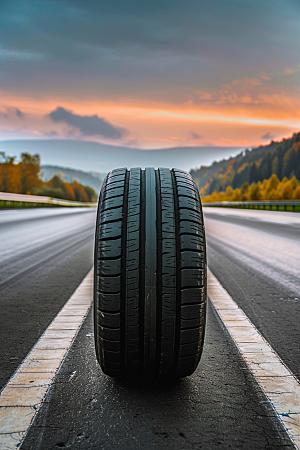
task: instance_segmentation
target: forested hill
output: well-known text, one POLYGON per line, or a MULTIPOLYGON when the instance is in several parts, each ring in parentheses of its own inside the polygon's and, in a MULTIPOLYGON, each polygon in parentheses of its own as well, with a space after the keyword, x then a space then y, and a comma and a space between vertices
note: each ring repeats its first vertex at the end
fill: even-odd
POLYGON ((280 181, 285 177, 289 179, 295 175, 298 181, 300 181, 300 132, 293 134, 292 138, 284 139, 280 142, 272 142, 268 145, 246 150, 237 155, 236 157, 214 163, 207 167, 203 166, 199 169, 190 171, 199 188, 202 195, 209 195, 215 192, 225 191, 228 185, 234 189, 239 188, 245 183, 250 184, 270 178, 272 174, 276 174, 280 181))
POLYGON ((54 175, 60 175, 62 179, 66 182, 71 183, 76 180, 83 185, 88 185, 92 187, 97 192, 99 192, 104 179, 107 173, 88 172, 67 168, 58 166, 50 165, 43 165, 41 168, 42 177, 45 181, 49 181, 54 175))

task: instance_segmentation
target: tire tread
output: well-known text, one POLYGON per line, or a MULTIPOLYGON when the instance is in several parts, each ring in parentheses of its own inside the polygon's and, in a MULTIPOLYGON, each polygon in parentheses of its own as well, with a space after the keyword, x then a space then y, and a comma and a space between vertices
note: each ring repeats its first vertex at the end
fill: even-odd
MULTIPOLYGON (((144 246, 145 240, 145 225, 147 210, 146 187, 146 173, 150 173, 139 168, 129 169, 116 169, 108 174, 101 189, 96 224, 94 306, 95 340, 97 358, 104 372, 108 375, 115 377, 125 376, 130 378, 147 377, 144 352, 145 326, 145 262, 147 257, 144 246)), ((182 170, 159 168, 155 172, 156 220, 156 241, 155 246, 157 254, 156 267, 156 345, 154 366, 150 373, 156 378, 186 377, 195 371, 201 356, 204 337, 206 309, 206 262, 205 235, 201 203, 197 187, 190 175, 182 170)))

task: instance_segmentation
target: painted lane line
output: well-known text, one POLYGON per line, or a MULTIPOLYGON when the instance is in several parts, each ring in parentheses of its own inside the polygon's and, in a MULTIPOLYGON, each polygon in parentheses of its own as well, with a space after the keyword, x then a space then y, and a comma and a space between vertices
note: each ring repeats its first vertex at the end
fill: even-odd
POLYGON ((85 278, 34 346, 0 394, 0 448, 4 450, 18 449, 43 402, 46 394, 54 379, 56 373, 65 357, 85 318, 90 308, 93 296, 93 268, 85 278))
POLYGON ((205 214, 209 215, 230 216, 241 218, 271 223, 284 224, 298 226, 300 225, 300 216, 298 213, 292 212, 273 211, 267 210, 244 210, 227 208, 209 207, 204 207, 203 209, 205 214))
POLYGON ((274 410, 277 416, 283 425, 296 448, 300 450, 300 383, 285 365, 270 345, 263 337, 244 313, 221 285, 214 275, 208 269, 208 295, 221 320, 228 331, 251 372, 262 389, 274 410))

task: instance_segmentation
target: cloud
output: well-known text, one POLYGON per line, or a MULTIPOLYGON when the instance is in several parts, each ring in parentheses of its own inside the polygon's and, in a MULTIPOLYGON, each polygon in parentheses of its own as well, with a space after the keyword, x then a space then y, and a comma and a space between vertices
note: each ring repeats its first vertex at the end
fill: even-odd
POLYGON ((15 107, 8 106, 4 106, 4 110, 2 111, 0 111, 0 116, 5 119, 8 119, 14 116, 18 117, 19 119, 23 119, 25 116, 25 114, 19 109, 15 107))
POLYGON ((192 139, 197 140, 198 140, 202 139, 202 136, 195 132, 191 131, 192 139))
POLYGON ((279 71, 273 74, 272 80, 261 77, 243 77, 239 79, 235 79, 229 83, 225 83, 216 88, 211 88, 204 90, 197 90, 189 96, 191 100, 195 105, 226 106, 232 106, 239 105, 248 110, 261 107, 272 106, 278 111, 287 109, 298 103, 300 98, 296 86, 287 84, 283 78, 283 71, 279 71))
POLYGON ((269 141, 271 141, 275 136, 270 134, 268 131, 265 135, 261 136, 261 139, 269 141))
POLYGON ((130 147, 137 148, 141 145, 141 141, 138 139, 133 137, 131 138, 130 138, 123 142, 123 145, 130 147))
POLYGON ((58 107, 47 116, 54 122, 59 122, 64 123, 80 130, 82 134, 86 136, 99 135, 105 138, 110 139, 119 139, 126 135, 127 131, 124 129, 116 127, 111 124, 103 118, 98 117, 98 115, 88 116, 83 116, 75 114, 73 112, 62 107, 58 107))
MULTIPOLYGON (((181 73, 185 60, 190 57, 188 72, 201 72, 201 67, 214 74, 216 69, 215 64, 234 71, 233 61, 240 70, 241 64, 251 69, 254 65, 264 72, 267 68, 268 62, 276 67, 280 60, 286 60, 287 67, 292 60, 298 59, 299 51, 300 33, 298 23, 294 18, 299 16, 299 0, 273 0, 271 9, 267 3, 260 0, 243 0, 242 7, 237 0, 230 2, 217 0, 213 2, 194 0, 154 0, 147 2, 128 0, 103 1, 89 0, 52 0, 39 2, 13 0, 4 3, 0 16, 1 38, 2 45, 0 49, 7 61, 2 70, 9 72, 14 78, 24 80, 24 71, 15 69, 14 62, 36 74, 37 68, 48 75, 46 79, 49 84, 49 72, 57 75, 58 71, 74 75, 74 64, 79 78, 83 71, 87 77, 92 73, 128 77, 128 73, 136 74, 138 68, 146 77, 150 69, 159 73, 162 69, 162 58, 165 71, 174 75, 174 57, 179 59, 175 72, 181 73), (280 40, 278 36, 278 23, 280 23, 280 40)), ((38 77, 31 77, 35 84, 38 77)))
POLYGON ((19 51, 6 49, 4 48, 0 45, 0 60, 3 61, 38 61, 43 59, 43 55, 38 55, 40 54, 24 51, 19 51))
MULTIPOLYGON (((3 103, 13 102, 23 108, 28 108, 26 123, 47 121, 46 131, 54 128, 65 137, 96 136, 118 139, 126 132, 106 120, 110 119, 133 132, 144 134, 141 143, 150 145, 155 135, 177 135, 177 123, 151 121, 152 108, 168 108, 182 112, 186 107, 209 114, 234 117, 284 117, 296 114, 299 109, 299 83, 294 80, 295 74, 282 73, 289 82, 281 81, 280 71, 294 72, 293 67, 299 64, 300 44, 300 27, 297 19, 300 14, 300 0, 272 0, 272 8, 268 1, 254 0, 214 0, 154 0, 143 2, 136 0, 97 1, 93 0, 44 0, 38 1, 2 0, 0 19, 1 36, 0 57, 1 67, 0 88, 9 100, 2 99, 3 103), (79 107, 83 105, 110 105, 108 109, 85 110, 86 117, 79 107), (128 108, 129 115, 111 115, 111 106, 128 108), (134 108, 142 106, 150 112, 148 119, 139 116, 134 108), (58 104, 74 110, 54 111, 58 104), (43 114, 54 114, 46 119, 38 117, 43 107, 43 114), (100 116, 91 116, 96 111, 100 116), (50 98, 53 103, 47 107, 50 98)), ((218 126, 209 132, 201 126, 199 132, 215 143, 222 132, 218 126)), ((179 130, 193 145, 198 145, 196 138, 192 141, 191 130, 198 130, 197 122, 185 125, 185 131, 179 130)), ((14 123, 20 124, 21 120, 14 116, 14 123)), ((264 131, 258 128, 256 137, 264 131)))
POLYGON ((22 111, 17 108, 13 108, 15 109, 15 113, 18 118, 22 119, 26 116, 25 115, 22 111))

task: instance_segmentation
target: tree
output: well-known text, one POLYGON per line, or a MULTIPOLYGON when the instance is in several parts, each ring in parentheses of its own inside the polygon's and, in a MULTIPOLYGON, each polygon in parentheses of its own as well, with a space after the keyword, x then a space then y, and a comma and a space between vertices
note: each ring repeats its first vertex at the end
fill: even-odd
POLYGON ((253 183, 250 187, 250 199, 256 201, 260 199, 260 194, 259 196, 260 190, 260 188, 258 184, 253 183))
POLYGON ((88 197, 84 188, 77 180, 73 180, 72 185, 74 192, 76 201, 84 202, 88 202, 88 197))
POLYGON ((75 195, 74 190, 71 184, 67 182, 66 181, 65 186, 66 197, 69 201, 70 200, 74 201, 75 199, 75 195))
POLYGON ((293 148, 292 147, 288 149, 283 158, 282 176, 285 177, 290 177, 295 168, 296 156, 296 154, 293 148))
POLYGON ((263 159, 261 163, 260 170, 261 179, 268 179, 272 174, 272 156, 270 152, 268 152, 263 159))
POLYGON ((60 174, 55 174, 47 183, 40 178, 40 159, 39 155, 31 155, 28 153, 22 153, 20 162, 16 164, 15 157, 6 156, 4 152, 0 152, 0 191, 15 193, 32 194, 71 200, 76 200, 84 202, 95 202, 97 199, 97 194, 93 188, 89 186, 83 186, 78 181, 74 180, 72 184, 64 181, 60 174))
POLYGON ((20 175, 20 187, 21 193, 26 194, 30 194, 34 188, 42 187, 43 181, 39 178, 40 170, 40 158, 39 154, 31 155, 27 153, 22 153, 21 155, 20 170, 21 168, 20 175))
POLYGON ((278 176, 276 177, 280 177, 281 175, 279 159, 277 155, 275 155, 274 159, 273 157, 272 166, 272 172, 278 176))
POLYGON ((277 178, 276 174, 273 174, 270 178, 268 182, 267 189, 268 191, 272 191, 270 190, 274 189, 276 190, 279 183, 280 183, 278 177, 277 178))
POLYGON ((296 200, 300 200, 300 185, 298 185, 294 191, 293 195, 293 199, 296 200))
POLYGON ((3 153, 1 154, 3 162, 0 165, 0 190, 4 192, 8 192, 17 193, 19 192, 20 179, 19 168, 15 163, 15 157, 11 157, 7 156, 3 153))
POLYGON ((48 183, 47 183, 49 187, 57 188, 62 190, 65 194, 65 183, 61 176, 57 174, 56 174, 50 179, 49 179, 48 183))
POLYGON ((97 200, 97 195, 96 191, 90 186, 86 185, 84 187, 86 193, 88 197, 89 202, 96 202, 97 200))
POLYGON ((255 182, 259 181, 260 176, 257 167, 256 162, 252 163, 252 164, 250 168, 249 177, 249 183, 252 184, 253 182, 257 183, 255 182))
POLYGON ((241 195, 245 194, 248 189, 249 184, 248 182, 244 182, 241 188, 241 195))

